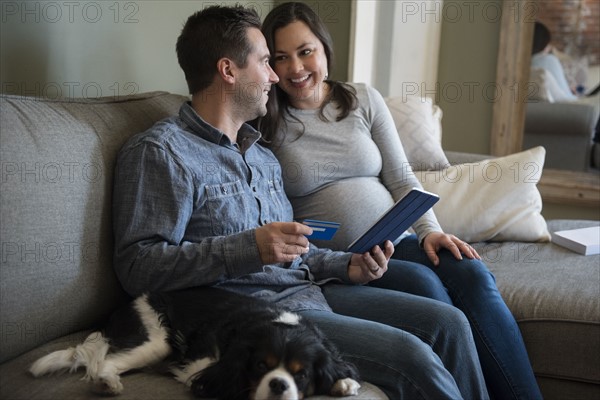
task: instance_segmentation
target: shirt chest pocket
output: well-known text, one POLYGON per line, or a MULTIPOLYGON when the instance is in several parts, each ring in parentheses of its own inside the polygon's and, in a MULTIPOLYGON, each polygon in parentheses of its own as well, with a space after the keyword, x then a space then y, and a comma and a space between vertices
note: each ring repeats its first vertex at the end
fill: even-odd
POLYGON ((291 220, 293 213, 291 206, 286 196, 281 179, 274 178, 267 181, 267 186, 268 184, 269 201, 271 209, 272 219, 279 221, 287 221, 291 220))
POLYGON ((258 209, 256 201, 254 197, 240 180, 236 181, 204 186, 207 198, 206 205, 214 236, 226 235, 257 227, 258 215, 258 209))

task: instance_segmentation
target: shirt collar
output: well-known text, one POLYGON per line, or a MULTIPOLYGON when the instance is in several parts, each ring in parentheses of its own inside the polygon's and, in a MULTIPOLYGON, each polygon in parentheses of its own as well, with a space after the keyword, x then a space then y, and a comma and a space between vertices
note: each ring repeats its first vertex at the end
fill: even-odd
MULTIPOLYGON (((202 119, 188 101, 182 104, 180 108, 179 115, 181 119, 189 128, 196 135, 206 140, 219 145, 230 146, 234 146, 228 136, 202 119)), ((249 148, 261 138, 261 133, 245 122, 238 132, 238 143, 242 153, 249 148)))

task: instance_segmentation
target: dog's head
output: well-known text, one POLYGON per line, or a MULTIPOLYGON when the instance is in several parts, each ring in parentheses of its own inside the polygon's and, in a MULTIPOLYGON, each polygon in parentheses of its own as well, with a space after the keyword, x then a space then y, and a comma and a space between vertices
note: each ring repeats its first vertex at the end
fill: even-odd
POLYGON ((219 360, 193 378, 192 391, 196 397, 215 397, 225 399, 281 400, 296 400, 315 394, 331 394, 336 382, 347 377, 358 381, 358 374, 354 366, 342 360, 334 346, 313 326, 302 320, 295 314, 283 313, 279 317, 262 322, 254 320, 252 324, 242 324, 227 337, 228 344, 220 346, 219 360))

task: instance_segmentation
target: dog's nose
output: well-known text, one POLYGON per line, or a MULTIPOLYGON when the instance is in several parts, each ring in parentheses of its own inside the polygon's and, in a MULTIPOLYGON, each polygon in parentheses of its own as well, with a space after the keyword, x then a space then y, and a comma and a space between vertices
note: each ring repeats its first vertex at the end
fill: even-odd
POLYGON ((269 382, 269 386, 272 393, 278 395, 279 395, 283 393, 289 388, 289 384, 284 380, 279 378, 274 378, 269 382))

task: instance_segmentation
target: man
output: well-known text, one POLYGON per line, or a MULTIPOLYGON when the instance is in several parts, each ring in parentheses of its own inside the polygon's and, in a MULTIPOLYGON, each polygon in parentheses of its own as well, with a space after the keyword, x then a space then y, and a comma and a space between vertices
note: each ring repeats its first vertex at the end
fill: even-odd
POLYGON ((487 394, 465 317, 453 307, 409 295, 356 285, 382 277, 393 250, 391 243, 363 255, 319 249, 309 243, 305 236, 312 232, 310 228, 292 221, 292 210, 281 184, 281 168, 272 153, 258 144, 260 134, 244 122, 265 114, 269 88, 279 80, 269 66, 269 52, 255 12, 239 7, 230 8, 214 6, 192 15, 187 21, 177 42, 177 54, 192 96, 191 102, 182 105, 179 115, 160 122, 149 130, 131 139, 120 152, 117 163, 114 192, 115 268, 125 290, 134 297, 144 292, 207 285, 257 296, 283 305, 316 323, 358 367, 363 378, 378 385, 392 398, 427 395, 438 398, 486 398, 487 394), (328 302, 336 303, 334 311, 328 302))
MULTIPOLYGON (((288 294, 307 291, 320 297, 320 290, 304 277, 308 270, 299 255, 312 259, 311 272, 316 281, 333 278, 350 283, 348 268, 351 255, 310 248, 306 235, 312 232, 309 227, 292 221, 292 211, 282 187, 280 166, 272 153, 257 144, 260 134, 243 122, 265 114, 269 88, 279 80, 268 63, 270 56, 257 18, 243 9, 210 8, 189 18, 177 44, 178 57, 193 97, 190 104, 183 104, 179 116, 157 124, 152 130, 133 139, 120 153, 115 186, 114 212, 117 241, 115 257, 118 274, 126 290, 133 296, 148 290, 164 290, 192 286, 221 284, 252 293, 254 288, 243 290, 249 274, 262 272, 259 283, 278 286, 270 295, 293 303, 288 294), (264 265, 292 262, 289 268, 278 268, 278 276, 272 282, 273 274, 263 272, 264 265), (218 30, 225 31, 220 40, 210 40, 218 30)), ((385 272, 390 254, 380 253, 376 256, 354 257, 350 268, 357 283, 365 283, 385 272)))

